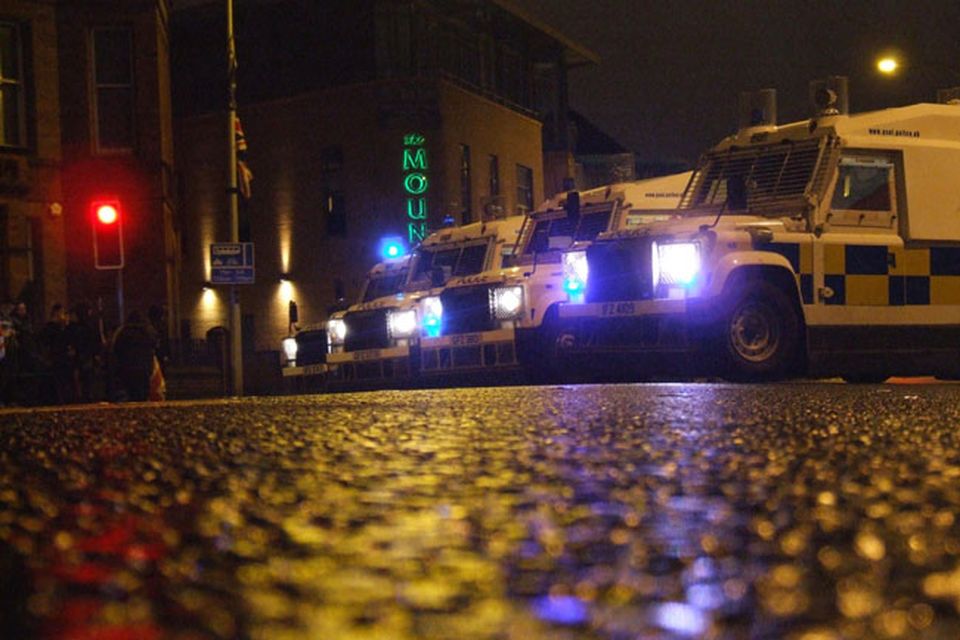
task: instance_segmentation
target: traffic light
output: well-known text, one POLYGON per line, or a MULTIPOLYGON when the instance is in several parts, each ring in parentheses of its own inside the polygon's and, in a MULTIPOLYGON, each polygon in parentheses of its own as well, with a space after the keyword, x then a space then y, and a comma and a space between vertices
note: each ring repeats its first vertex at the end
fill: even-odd
POLYGON ((122 269, 124 265, 123 238, 122 233, 122 209, 118 199, 104 199, 91 202, 91 213, 93 232, 93 243, 95 263, 95 268, 101 270, 122 269))

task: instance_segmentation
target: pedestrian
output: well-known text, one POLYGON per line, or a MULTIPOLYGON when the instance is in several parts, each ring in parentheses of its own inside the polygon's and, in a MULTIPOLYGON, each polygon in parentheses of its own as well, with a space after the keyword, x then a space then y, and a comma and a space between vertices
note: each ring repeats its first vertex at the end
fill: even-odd
POLYGON ((13 325, 11 317, 13 305, 9 303, 0 304, 0 406, 5 406, 13 402, 13 390, 12 386, 14 361, 14 342, 13 325))
POLYGON ((38 344, 26 303, 21 300, 15 304, 11 316, 13 339, 13 349, 11 366, 13 394, 15 402, 22 405, 31 405, 36 404, 38 397, 38 390, 37 379, 40 367, 40 361, 38 344))
POLYGON ((157 356, 160 367, 165 371, 170 358, 170 342, 166 322, 166 312, 163 306, 159 305, 151 305, 148 311, 148 320, 157 337, 157 356))
POLYGON ((90 305, 80 302, 72 308, 66 331, 68 348, 72 358, 72 371, 73 397, 77 402, 88 403, 96 399, 96 392, 98 372, 102 371, 102 358, 103 344, 98 329, 93 325, 90 305))
POLYGON ((116 372, 129 401, 146 401, 148 397, 157 344, 156 334, 139 311, 134 310, 130 312, 125 323, 117 330, 113 337, 111 350, 116 366, 116 372))
POLYGON ((41 354, 43 387, 41 393, 41 399, 44 404, 65 404, 73 401, 72 368, 72 360, 67 339, 67 317, 62 304, 56 302, 52 307, 48 321, 38 333, 38 343, 41 354))

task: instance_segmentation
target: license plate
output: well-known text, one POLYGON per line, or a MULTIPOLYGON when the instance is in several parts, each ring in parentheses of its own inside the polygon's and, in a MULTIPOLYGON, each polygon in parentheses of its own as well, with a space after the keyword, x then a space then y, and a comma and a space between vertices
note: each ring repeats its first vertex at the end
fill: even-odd
POLYGON ((615 302, 611 303, 603 303, 601 307, 601 315, 606 317, 615 316, 630 316, 635 315, 635 303, 631 302, 615 302))
POLYGON ((303 375, 315 375, 319 374, 324 373, 326 365, 322 364, 311 364, 303 367, 303 375))
POLYGON ((476 333, 474 334, 455 335, 451 337, 451 344, 454 346, 470 346, 480 344, 482 340, 482 334, 476 333))

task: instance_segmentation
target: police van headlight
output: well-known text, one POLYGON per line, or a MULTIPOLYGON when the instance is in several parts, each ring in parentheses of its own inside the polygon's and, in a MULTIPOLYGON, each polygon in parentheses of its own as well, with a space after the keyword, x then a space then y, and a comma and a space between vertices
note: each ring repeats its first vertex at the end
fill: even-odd
POLYGON ((342 318, 336 318, 328 320, 327 324, 327 337, 329 346, 336 346, 343 345, 347 332, 347 328, 345 322, 342 318))
POLYGON ((682 287, 687 287, 693 284, 700 270, 701 264, 700 248, 698 243, 693 242, 661 244, 654 241, 652 250, 653 283, 655 287, 663 286, 682 287))
POLYGON ((572 297, 576 297, 583 294, 586 286, 589 270, 586 253, 585 251, 572 251, 563 253, 563 289, 572 297))
POLYGON ((424 335, 431 337, 437 337, 441 335, 442 331, 442 324, 443 308, 441 300, 437 295, 424 298, 421 302, 422 328, 424 335))
POLYGON ((500 287, 492 289, 491 298, 491 305, 495 318, 499 320, 508 320, 517 318, 521 316, 523 312, 523 292, 521 286, 511 286, 509 287, 500 287))
POLYGON ((416 333, 418 328, 417 321, 417 314, 415 309, 388 311, 387 318, 387 326, 389 338, 396 339, 408 338, 416 333))

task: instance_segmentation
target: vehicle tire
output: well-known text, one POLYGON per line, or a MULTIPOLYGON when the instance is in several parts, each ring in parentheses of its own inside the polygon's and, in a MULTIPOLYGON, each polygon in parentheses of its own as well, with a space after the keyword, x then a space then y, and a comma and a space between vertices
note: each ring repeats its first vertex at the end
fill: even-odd
POLYGON ((790 374, 797 361, 802 324, 795 304, 782 289, 764 280, 754 278, 740 280, 731 284, 724 296, 726 300, 722 309, 718 335, 720 356, 725 378, 744 381, 778 379, 790 374))
POLYGON ((551 308, 547 312, 538 330, 530 337, 529 344, 521 361, 528 379, 534 384, 556 384, 563 380, 563 360, 561 356, 559 343, 561 339, 558 315, 556 308, 551 308))

